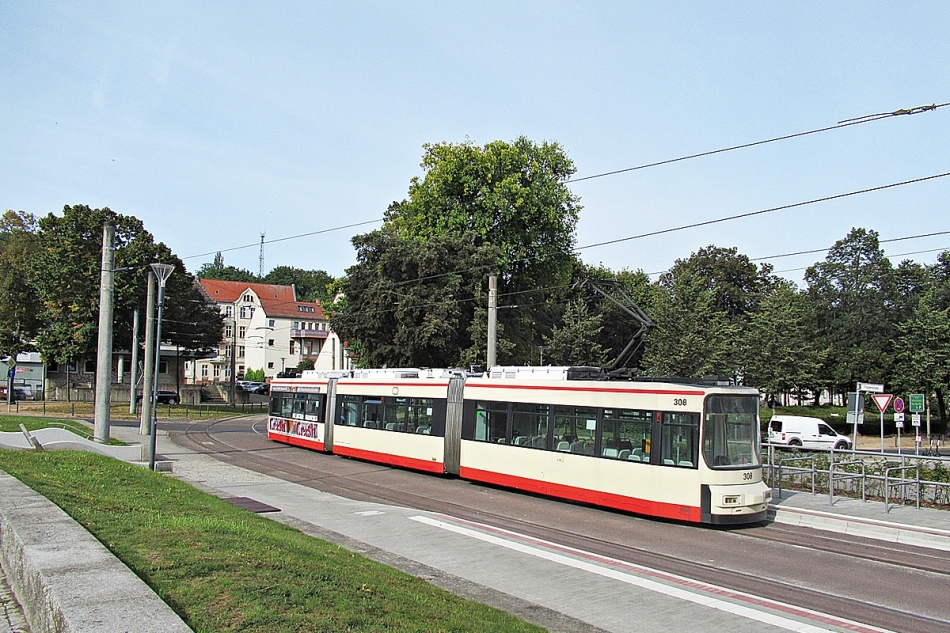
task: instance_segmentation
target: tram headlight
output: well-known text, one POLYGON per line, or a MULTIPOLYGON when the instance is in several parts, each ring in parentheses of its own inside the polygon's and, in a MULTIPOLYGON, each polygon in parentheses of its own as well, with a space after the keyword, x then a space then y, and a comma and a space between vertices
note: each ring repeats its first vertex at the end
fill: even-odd
POLYGON ((723 501, 723 505, 739 505, 741 497, 738 495, 731 495, 729 496, 724 496, 723 501))

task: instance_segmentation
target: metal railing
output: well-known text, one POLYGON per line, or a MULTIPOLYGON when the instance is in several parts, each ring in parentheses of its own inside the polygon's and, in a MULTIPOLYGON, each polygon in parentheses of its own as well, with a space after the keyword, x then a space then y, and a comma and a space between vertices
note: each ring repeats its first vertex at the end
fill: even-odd
POLYGON ((775 488, 780 499, 786 489, 808 490, 810 486, 812 494, 827 493, 832 506, 836 495, 883 501, 885 514, 897 503, 907 504, 909 498, 918 508, 924 503, 950 511, 950 482, 946 476, 950 466, 950 456, 936 456, 888 453, 873 451, 804 449, 763 443, 763 480, 775 488))

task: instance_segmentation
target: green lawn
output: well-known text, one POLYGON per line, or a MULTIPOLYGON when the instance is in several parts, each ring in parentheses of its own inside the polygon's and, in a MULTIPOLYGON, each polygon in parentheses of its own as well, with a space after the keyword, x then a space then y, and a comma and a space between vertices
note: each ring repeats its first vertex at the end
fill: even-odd
POLYGON ((196 632, 242 631, 279 632, 369 632, 386 631, 425 632, 511 632, 544 630, 495 609, 460 598, 423 581, 235 506, 166 475, 87 452, 0 451, 0 468, 52 500, 91 532, 155 590, 196 632))

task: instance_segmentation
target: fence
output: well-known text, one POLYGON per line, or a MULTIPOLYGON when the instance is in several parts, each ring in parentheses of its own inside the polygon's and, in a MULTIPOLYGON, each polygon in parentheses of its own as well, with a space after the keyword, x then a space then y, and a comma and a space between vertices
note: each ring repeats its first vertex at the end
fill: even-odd
POLYGON ((772 444, 763 444, 763 479, 776 489, 780 499, 784 489, 811 489, 811 493, 826 492, 829 496, 829 503, 833 504, 835 495, 877 499, 884 501, 886 513, 893 504, 906 504, 909 498, 918 508, 924 503, 950 511, 950 457, 859 451, 790 449, 772 444))
MULTIPOLYGON (((267 413, 268 402, 254 402, 252 403, 239 403, 232 405, 224 403, 178 404, 174 405, 160 404, 156 405, 156 414, 157 418, 176 419, 215 417, 232 414, 267 413)), ((9 406, 10 412, 39 414, 44 416, 53 415, 76 417, 89 417, 94 415, 94 402, 17 401, 9 406)), ((139 419, 139 416, 129 416, 128 411, 128 403, 112 404, 111 413, 112 419, 139 419)))

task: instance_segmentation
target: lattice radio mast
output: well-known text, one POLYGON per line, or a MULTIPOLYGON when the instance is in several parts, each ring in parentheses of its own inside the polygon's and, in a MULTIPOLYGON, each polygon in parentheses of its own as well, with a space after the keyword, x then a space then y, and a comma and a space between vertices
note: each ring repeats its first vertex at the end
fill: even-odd
POLYGON ((263 280, 264 272, 264 246, 265 234, 263 231, 260 235, 261 241, 260 245, 259 262, 259 278, 263 280))

